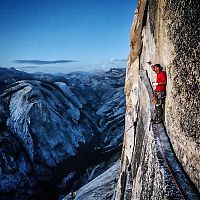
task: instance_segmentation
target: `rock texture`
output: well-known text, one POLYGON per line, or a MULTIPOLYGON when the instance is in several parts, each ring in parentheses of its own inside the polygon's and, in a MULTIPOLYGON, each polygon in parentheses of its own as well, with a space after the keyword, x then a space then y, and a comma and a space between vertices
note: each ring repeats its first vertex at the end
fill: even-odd
POLYGON ((200 12, 199 14, 200 5, 200 1, 181 1, 176 3, 168 2, 165 8, 171 12, 166 14, 166 18, 170 20, 167 26, 169 30, 169 37, 174 46, 174 58, 171 62, 171 64, 168 68, 168 75, 172 85, 168 85, 168 89, 169 97, 166 104, 166 126, 172 142, 175 151, 179 159, 187 173, 200 191, 200 130, 199 132, 200 124, 200 118, 199 116, 200 108, 199 104, 200 100, 200 47, 199 43, 200 41, 200 32, 199 28, 200 22, 200 12))
POLYGON ((71 198, 72 194, 70 193, 62 200, 70 200, 72 199, 81 200, 85 199, 90 200, 97 200, 104 199, 109 200, 113 199, 113 195, 115 190, 116 182, 118 177, 119 171, 119 161, 99 176, 93 180, 76 191, 76 195, 75 198, 71 198))
POLYGON ((200 73, 199 64, 199 29, 200 21, 199 11, 200 5, 199 1, 166 1, 156 0, 144 1, 138 0, 138 4, 131 29, 130 42, 131 50, 126 75, 125 94, 126 92, 126 103, 125 132, 121 163, 120 177, 118 183, 115 199, 192 199, 199 199, 200 183, 200 169, 199 132, 200 122, 199 113, 199 71, 200 73), (153 113, 151 81, 155 81, 155 74, 146 62, 150 60, 154 63, 160 63, 167 74, 167 94, 165 108, 164 124, 157 126, 151 124, 150 120, 153 113))
POLYGON ((109 162, 113 163, 119 156, 118 152, 122 143, 124 126, 125 100, 123 91, 124 87, 125 69, 112 69, 106 72, 101 71, 92 73, 73 73, 65 75, 34 75, 28 74, 11 69, 0 68, 3 75, 0 80, 1 82, 0 121, 1 125, 0 134, 0 194, 2 199, 56 199, 59 194, 67 194, 72 187, 76 189, 94 178, 109 167, 109 162))

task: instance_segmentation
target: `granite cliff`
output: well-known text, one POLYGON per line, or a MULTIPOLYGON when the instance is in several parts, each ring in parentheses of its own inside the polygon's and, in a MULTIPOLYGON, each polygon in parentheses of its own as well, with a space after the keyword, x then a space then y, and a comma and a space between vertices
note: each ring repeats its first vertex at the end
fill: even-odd
POLYGON ((200 3, 198 0, 190 1, 183 0, 179 1, 143 0, 138 0, 138 6, 135 13, 130 35, 130 44, 131 50, 127 67, 125 88, 126 100, 125 131, 120 170, 120 175, 115 196, 115 200, 142 199, 199 199, 200 183, 200 119, 199 115, 200 79, 200 65, 199 61, 200 57, 200 34, 199 30, 200 22, 200 3), (155 75, 147 63, 150 59, 152 63, 160 63, 166 72, 167 76, 167 94, 165 104, 165 112, 162 124, 155 125, 150 122, 153 112, 153 98, 151 81, 155 81, 155 75))

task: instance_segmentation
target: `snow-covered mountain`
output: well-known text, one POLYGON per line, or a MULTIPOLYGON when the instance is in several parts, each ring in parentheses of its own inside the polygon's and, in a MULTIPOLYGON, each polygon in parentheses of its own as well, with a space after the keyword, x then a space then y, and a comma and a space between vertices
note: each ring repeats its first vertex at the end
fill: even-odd
POLYGON ((0 68, 1 77, 0 80, 0 143, 0 194, 3 199, 54 199, 58 198, 58 194, 66 194, 72 189, 77 189, 100 174, 108 168, 109 164, 117 160, 120 155, 116 156, 120 150, 124 128, 125 101, 124 94, 124 89, 125 69, 112 69, 106 72, 100 71, 91 73, 79 72, 62 75, 55 75, 43 74, 39 75, 26 73, 11 69, 0 68))

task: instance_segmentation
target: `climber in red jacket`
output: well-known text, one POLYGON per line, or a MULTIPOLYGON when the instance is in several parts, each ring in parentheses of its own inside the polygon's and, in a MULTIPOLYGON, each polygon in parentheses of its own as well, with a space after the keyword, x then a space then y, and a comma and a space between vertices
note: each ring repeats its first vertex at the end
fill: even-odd
POLYGON ((151 65, 152 70, 157 74, 156 81, 156 82, 151 85, 156 86, 155 91, 156 92, 161 92, 165 93, 166 91, 166 87, 167 79, 166 74, 163 70, 162 72, 162 68, 160 64, 154 64, 156 65, 151 65))
POLYGON ((166 89, 167 79, 166 74, 163 70, 162 72, 162 68, 160 64, 157 64, 151 65, 151 61, 146 63, 152 66, 151 67, 153 71, 157 74, 156 78, 156 82, 154 82, 151 84, 155 87, 154 96, 154 116, 152 120, 155 123, 160 123, 162 120, 163 110, 163 106, 164 100, 166 96, 166 89))

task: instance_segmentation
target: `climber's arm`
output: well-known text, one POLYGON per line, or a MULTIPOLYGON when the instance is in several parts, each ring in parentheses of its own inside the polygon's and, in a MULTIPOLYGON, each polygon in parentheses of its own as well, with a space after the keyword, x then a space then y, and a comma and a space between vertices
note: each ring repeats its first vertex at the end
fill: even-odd
POLYGON ((151 59, 149 62, 145 62, 150 65, 152 70, 155 72, 155 68, 154 65, 152 65, 151 59))

